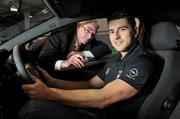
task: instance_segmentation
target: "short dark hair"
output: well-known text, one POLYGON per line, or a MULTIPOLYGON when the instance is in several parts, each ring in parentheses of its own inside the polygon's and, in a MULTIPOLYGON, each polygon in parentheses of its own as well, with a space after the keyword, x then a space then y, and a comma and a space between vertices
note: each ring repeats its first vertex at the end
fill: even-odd
POLYGON ((131 26, 133 28, 136 26, 135 17, 130 15, 127 11, 123 10, 125 11, 115 12, 111 14, 113 15, 111 15, 106 19, 109 21, 122 18, 126 18, 128 21, 128 22, 131 26))

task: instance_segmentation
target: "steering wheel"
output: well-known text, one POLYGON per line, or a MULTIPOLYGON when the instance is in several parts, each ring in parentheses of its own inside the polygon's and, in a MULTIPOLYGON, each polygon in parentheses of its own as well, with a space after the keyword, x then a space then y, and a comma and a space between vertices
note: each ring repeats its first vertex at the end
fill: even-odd
MULTIPOLYGON (((24 51, 26 51, 25 48, 20 45, 16 45, 13 49, 13 57, 16 67, 18 71, 22 77, 24 79, 25 83, 33 83, 33 81, 32 81, 28 72, 29 71, 34 75, 34 74, 36 70, 36 73, 38 73, 37 71, 37 68, 33 65, 36 63, 33 63, 33 60, 29 60, 32 62, 30 64, 29 62, 30 66, 30 70, 29 68, 27 72, 27 69, 25 68, 24 61, 23 63, 24 59, 22 59, 22 56, 25 58, 26 58, 28 57, 24 57, 24 56, 28 54, 28 53, 24 51)), ((38 75, 40 74, 37 74, 37 76, 38 75)))

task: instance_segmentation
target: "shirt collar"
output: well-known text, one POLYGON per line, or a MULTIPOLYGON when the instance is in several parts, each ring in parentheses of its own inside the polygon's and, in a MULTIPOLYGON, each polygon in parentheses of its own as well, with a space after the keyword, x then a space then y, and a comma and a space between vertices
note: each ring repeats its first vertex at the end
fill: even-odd
POLYGON ((139 41, 135 39, 136 40, 133 40, 132 46, 129 48, 128 53, 121 59, 123 60, 127 59, 127 56, 128 58, 130 54, 133 54, 133 52, 136 52, 136 49, 139 43, 139 41))

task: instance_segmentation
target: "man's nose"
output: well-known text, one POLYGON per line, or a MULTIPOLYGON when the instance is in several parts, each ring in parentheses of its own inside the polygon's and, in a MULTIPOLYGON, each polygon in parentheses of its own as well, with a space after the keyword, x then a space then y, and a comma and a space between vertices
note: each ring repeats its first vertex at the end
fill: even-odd
POLYGON ((118 31, 117 31, 114 33, 114 37, 115 39, 119 39, 121 37, 118 31))

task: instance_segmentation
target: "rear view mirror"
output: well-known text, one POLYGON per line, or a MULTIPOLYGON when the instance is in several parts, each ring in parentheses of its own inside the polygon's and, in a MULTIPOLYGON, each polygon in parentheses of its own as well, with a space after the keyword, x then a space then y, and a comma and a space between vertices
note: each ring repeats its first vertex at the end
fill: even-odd
POLYGON ((12 5, 10 7, 10 11, 17 12, 19 12, 21 9, 22 4, 22 0, 11 0, 12 5))

